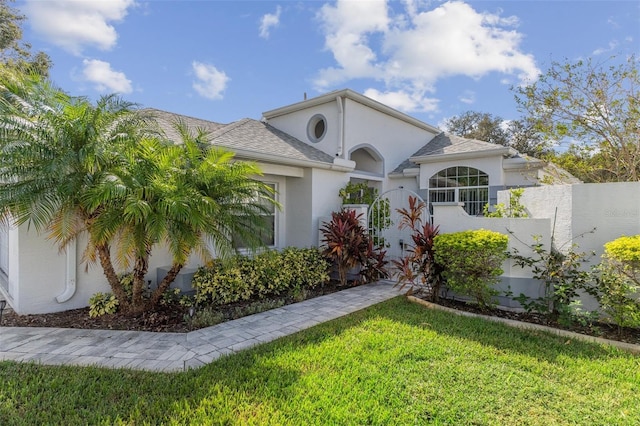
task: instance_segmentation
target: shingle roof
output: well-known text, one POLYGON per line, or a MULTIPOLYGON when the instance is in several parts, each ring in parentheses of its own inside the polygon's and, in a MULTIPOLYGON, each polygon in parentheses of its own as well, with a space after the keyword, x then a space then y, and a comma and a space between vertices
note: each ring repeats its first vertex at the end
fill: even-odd
POLYGON ((232 149, 239 149, 263 154, 274 155, 291 159, 329 163, 333 163, 333 157, 301 141, 286 133, 281 131, 266 123, 251 119, 244 119, 228 125, 212 134, 212 143, 232 149))
POLYGON ((487 151, 494 151, 505 147, 491 143, 473 139, 469 139, 442 132, 436 136, 393 170, 392 174, 401 173, 404 169, 416 167, 416 164, 410 160, 410 158, 437 155, 469 153, 487 151))
POLYGON ((285 159, 329 163, 333 163, 333 157, 265 123, 255 120, 246 118, 229 124, 223 124, 154 109, 148 110, 152 114, 166 135, 172 140, 179 141, 179 136, 172 125, 179 119, 192 129, 200 128, 210 132, 210 142, 214 145, 220 146, 233 151, 242 151, 242 156, 251 159, 256 159, 262 155, 274 156, 285 159), (256 153, 256 158, 252 158, 251 153, 256 153))

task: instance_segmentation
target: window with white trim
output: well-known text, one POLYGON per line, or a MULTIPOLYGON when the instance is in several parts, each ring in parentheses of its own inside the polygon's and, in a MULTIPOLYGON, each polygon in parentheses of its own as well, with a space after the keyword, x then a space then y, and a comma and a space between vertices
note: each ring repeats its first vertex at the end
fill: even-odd
POLYGON ((464 209, 470 215, 475 216, 482 215, 484 207, 489 201, 489 176, 482 171, 475 168, 463 166, 454 166, 442 170, 432 176, 429 180, 429 202, 460 202, 464 203, 464 209))

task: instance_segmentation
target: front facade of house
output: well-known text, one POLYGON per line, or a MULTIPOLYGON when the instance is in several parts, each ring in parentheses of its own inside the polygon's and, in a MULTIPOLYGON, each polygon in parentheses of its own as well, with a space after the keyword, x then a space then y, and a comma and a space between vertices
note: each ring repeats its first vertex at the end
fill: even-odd
MULTIPOLYGON (((478 215, 486 203, 495 204, 498 190, 516 186, 533 186, 550 179, 543 162, 523 157, 513 150, 479 141, 460 138, 442 133, 439 129, 350 90, 341 90, 265 112, 261 120, 245 119, 226 125, 151 109, 169 137, 173 135, 172 124, 177 118, 192 128, 202 128, 211 132, 211 143, 235 151, 237 158, 257 162, 265 174, 259 178, 274 186, 282 210, 270 212, 272 232, 264 237, 265 244, 274 248, 292 246, 305 247, 318 245, 321 220, 341 207, 338 191, 349 182, 366 182, 380 193, 400 187, 416 192, 429 201, 462 202, 468 214, 478 215)), ((107 292, 109 288, 98 264, 88 266, 81 260, 85 242, 79 241, 62 253, 48 240, 23 226, 18 229, 7 227, 0 229, 0 291, 17 313, 23 314, 53 312, 88 306, 89 297, 98 291, 107 292)), ((172 262, 168 254, 159 247, 151 256, 148 280, 155 286, 158 270, 172 262)), ((189 269, 200 265, 195 257, 185 268, 189 269)))

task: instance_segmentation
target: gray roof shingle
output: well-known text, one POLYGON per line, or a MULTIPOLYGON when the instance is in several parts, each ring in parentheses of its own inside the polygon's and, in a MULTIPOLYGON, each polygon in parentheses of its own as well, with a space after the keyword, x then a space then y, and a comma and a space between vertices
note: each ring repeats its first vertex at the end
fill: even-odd
MULTIPOLYGON (((467 153, 496 150, 502 148, 506 148, 496 144, 473 139, 469 139, 442 132, 436 136, 421 148, 413 154, 409 158, 425 156, 467 153)), ((417 165, 408 158, 391 172, 393 174, 402 173, 403 170, 409 168, 415 168, 417 165)))
POLYGON ((223 124, 154 109, 147 109, 154 117, 169 139, 179 142, 179 136, 172 124, 179 120, 183 122, 191 129, 200 128, 210 133, 210 144, 223 147, 233 151, 242 151, 242 156, 253 160, 262 155, 274 156, 291 160, 333 163, 333 157, 263 122, 247 118, 228 124, 223 124), (252 158, 251 153, 256 153, 256 158, 252 158))

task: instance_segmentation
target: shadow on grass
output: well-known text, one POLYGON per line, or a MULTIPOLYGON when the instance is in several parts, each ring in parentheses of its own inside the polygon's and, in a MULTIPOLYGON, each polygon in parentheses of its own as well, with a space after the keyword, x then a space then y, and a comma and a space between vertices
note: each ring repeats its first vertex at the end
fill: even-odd
MULTIPOLYGON (((383 330, 385 321, 399 324, 404 332, 442 336, 492 347, 504 353, 515 353, 552 363, 560 362, 559 357, 590 360, 603 360, 626 356, 615 349, 573 340, 567 344, 567 339, 539 332, 523 331, 483 320, 463 317, 444 312, 430 310, 399 297, 342 318, 217 361, 200 369, 183 373, 169 374, 73 367, 54 367, 3 362, 0 366, 0 424, 211 424, 284 424, 293 422, 289 417, 291 409, 307 423, 321 422, 335 423, 359 410, 357 419, 366 423, 394 423, 394 417, 408 401, 386 401, 387 396, 406 385, 395 377, 367 376, 367 371, 355 373, 354 383, 366 383, 363 392, 372 392, 376 396, 358 401, 357 395, 349 395, 343 402, 341 393, 352 391, 339 388, 344 384, 331 382, 332 369, 341 368, 341 363, 331 364, 333 358, 356 358, 350 365, 357 369, 357 356, 373 353, 401 363, 425 360, 408 348, 400 348, 395 353, 383 330), (365 342, 364 346, 357 340, 359 327, 380 327, 380 339, 365 342), (330 412, 336 405, 331 399, 343 403, 338 414, 330 412), (331 352, 333 341, 340 341, 339 352, 331 352), (307 375, 315 375, 314 384, 309 387, 307 375), (314 403, 324 398, 324 404, 314 403)), ((426 343, 421 341, 410 343, 418 346, 426 343)), ((402 336, 397 336, 397 342, 402 342, 402 336)))

